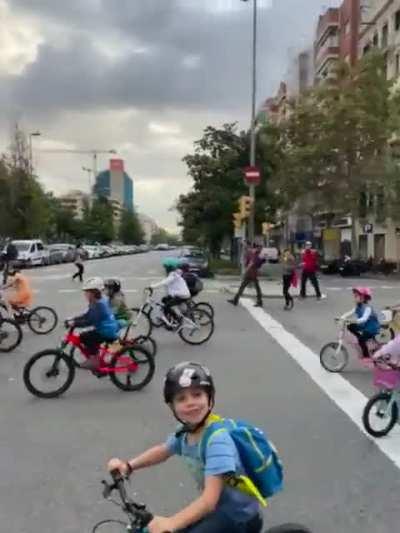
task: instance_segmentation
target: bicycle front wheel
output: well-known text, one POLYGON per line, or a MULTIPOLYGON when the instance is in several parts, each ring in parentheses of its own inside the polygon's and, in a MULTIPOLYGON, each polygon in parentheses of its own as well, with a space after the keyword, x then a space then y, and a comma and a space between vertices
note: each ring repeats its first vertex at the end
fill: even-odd
POLYGON ((115 354, 110 364, 113 370, 110 374, 110 378, 114 385, 124 391, 135 391, 140 390, 146 386, 152 379, 155 371, 155 364, 154 359, 146 349, 138 345, 123 347, 123 349, 115 354))
POLYGON ((64 393, 71 385, 74 379, 75 373, 75 368, 70 358, 62 352, 57 350, 44 350, 31 357, 26 364, 23 371, 23 378, 25 386, 30 393, 40 398, 54 398, 64 393))
POLYGON ((341 372, 348 364, 349 356, 347 349, 342 345, 341 347, 338 342, 332 342, 327 344, 321 349, 320 354, 320 360, 321 364, 326 370, 333 373, 337 372, 341 372))
POLYGON ((213 306, 207 302, 194 302, 194 308, 203 310, 205 311, 214 319, 215 312, 213 306))
POLYGON ((201 309, 193 308, 188 315, 183 317, 181 326, 179 331, 179 335, 184 342, 193 345, 200 345, 208 341, 211 337, 214 331, 214 323, 212 317, 205 311, 201 309))
POLYGON ((21 328, 18 323, 13 320, 9 319, 4 319, 0 318, 0 352, 5 353, 10 352, 20 344, 23 336, 21 328))
POLYGON ((396 401, 392 401, 392 394, 389 392, 381 392, 372 397, 367 403, 364 409, 362 417, 363 424, 367 432, 371 435, 378 438, 386 435, 391 431, 398 419, 398 407, 396 401))
POLYGON ((34 333, 39 334, 47 334, 54 330, 57 325, 58 321, 58 317, 54 309, 46 306, 35 307, 28 315, 27 322, 29 327, 34 333))
POLYGON ((131 526, 123 521, 117 520, 103 520, 94 526, 92 533, 122 533, 127 531, 132 532, 131 526))
POLYGON ((150 354, 154 359, 158 349, 156 341, 151 337, 147 337, 139 336, 132 340, 133 344, 137 344, 145 348, 150 354))

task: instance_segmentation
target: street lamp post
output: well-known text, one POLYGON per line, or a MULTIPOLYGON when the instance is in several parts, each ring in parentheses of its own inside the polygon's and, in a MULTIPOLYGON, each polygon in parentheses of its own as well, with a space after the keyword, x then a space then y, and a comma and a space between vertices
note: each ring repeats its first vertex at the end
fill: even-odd
POLYGON ((32 178, 33 174, 33 152, 32 141, 32 137, 37 137, 41 135, 42 134, 38 131, 36 131, 29 134, 29 173, 32 178))
MULTIPOLYGON (((252 33, 253 37, 252 50, 252 87, 251 110, 250 146, 250 166, 254 167, 256 163, 256 101, 257 79, 257 6, 257 0, 253 0, 253 28, 252 33)), ((255 184, 249 184, 249 194, 252 199, 252 206, 249 221, 249 240, 253 243, 255 234, 255 184)), ((246 2, 249 0, 241 0, 246 2)))

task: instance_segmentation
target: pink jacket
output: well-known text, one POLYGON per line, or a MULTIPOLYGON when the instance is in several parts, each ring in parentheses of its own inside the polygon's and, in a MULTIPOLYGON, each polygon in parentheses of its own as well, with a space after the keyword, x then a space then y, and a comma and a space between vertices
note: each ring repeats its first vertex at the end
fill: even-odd
POLYGON ((386 344, 381 348, 373 354, 373 359, 378 359, 382 357, 389 356, 392 363, 400 365, 400 334, 397 334, 395 338, 386 344))

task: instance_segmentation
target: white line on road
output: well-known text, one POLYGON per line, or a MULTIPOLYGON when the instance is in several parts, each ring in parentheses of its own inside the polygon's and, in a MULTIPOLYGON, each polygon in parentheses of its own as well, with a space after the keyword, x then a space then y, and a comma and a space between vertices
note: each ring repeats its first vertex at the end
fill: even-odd
POLYGON ((59 289, 58 292, 61 293, 74 293, 79 291, 79 289, 59 289))
POLYGON ((123 292, 126 293, 137 293, 138 291, 138 289, 124 289, 123 292))
POLYGON ((400 434, 400 427, 393 429, 389 437, 375 440, 367 434, 362 424, 362 411, 367 401, 366 397, 357 389, 341 376, 337 374, 330 374, 321 367, 318 356, 298 339, 284 328, 280 323, 262 309, 253 307, 251 299, 243 299, 242 304, 271 337, 275 339, 284 349, 328 396, 356 425, 369 439, 373 441, 386 456, 400 469, 400 448, 399 444, 400 434))

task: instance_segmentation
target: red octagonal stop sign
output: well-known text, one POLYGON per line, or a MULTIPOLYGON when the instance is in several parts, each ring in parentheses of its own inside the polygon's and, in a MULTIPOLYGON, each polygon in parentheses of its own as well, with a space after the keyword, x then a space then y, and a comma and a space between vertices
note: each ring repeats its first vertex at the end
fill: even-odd
POLYGON ((255 166, 249 166, 244 168, 245 181, 247 185, 259 185, 261 180, 261 174, 259 168, 255 166))

